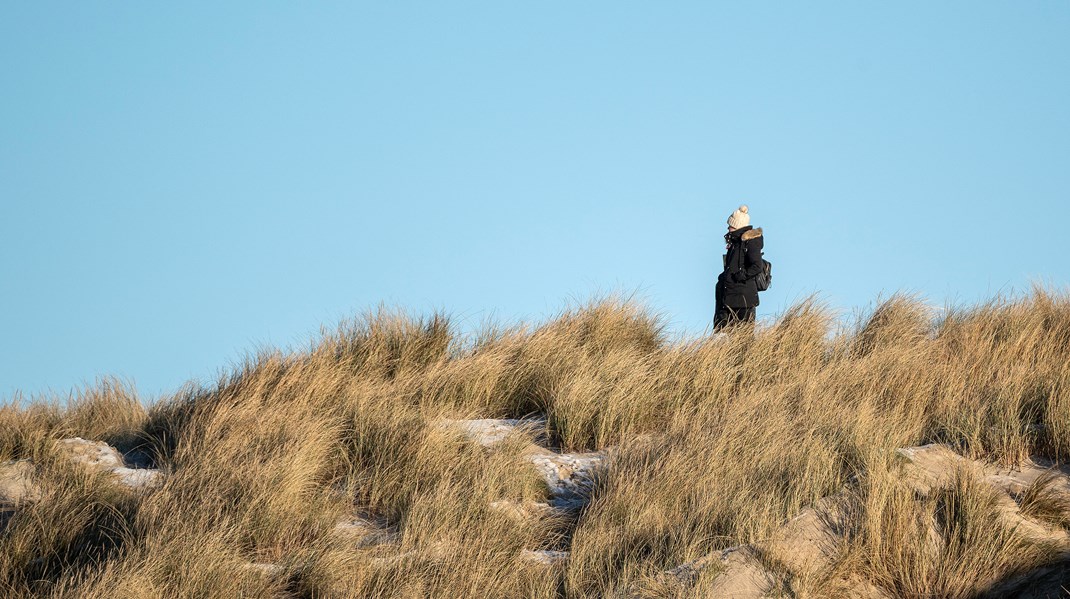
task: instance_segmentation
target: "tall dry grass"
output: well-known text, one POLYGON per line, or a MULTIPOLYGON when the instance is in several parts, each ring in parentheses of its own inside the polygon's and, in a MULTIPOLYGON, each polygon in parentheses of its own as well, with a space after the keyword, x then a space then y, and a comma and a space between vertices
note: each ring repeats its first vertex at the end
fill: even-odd
MULTIPOLYGON (((896 480, 893 448, 941 441, 972 457, 1009 464, 1035 453, 1065 460, 1070 452, 1070 296, 1038 287, 1027 295, 949 311, 939 319, 916 298, 894 295, 850 327, 838 328, 830 311, 811 299, 792 307, 771 324, 688 340, 671 340, 661 319, 631 302, 607 299, 572 308, 544 324, 490 327, 471 338, 461 338, 442 313, 422 318, 380 308, 326 331, 305 351, 259 353, 209 386, 190 385, 146 408, 129 385, 105 380, 66 401, 37 401, 0 407, 0 459, 33 458, 45 496, 17 513, 0 537, 0 596, 15 597, 604 597, 628 589, 658 595, 657 573, 720 548, 761 540, 800 509, 846 486, 855 494, 850 531, 834 570, 788 580, 785 595, 837 596, 836 580, 861 576, 902 597, 969 597, 1001 578, 1049 560, 1050 551, 999 527, 986 489, 965 476, 943 493, 920 502, 896 480), (434 423, 441 417, 518 417, 544 415, 549 442, 565 450, 616 449, 586 508, 578 517, 516 521, 489 507, 498 499, 540 500, 548 491, 525 462, 520 438, 491 453, 434 423), (71 435, 107 441, 167 471, 166 483, 149 493, 134 493, 58 460, 51 441, 71 435), (395 550, 356 547, 332 531, 339 518, 355 511, 382 519, 400 534, 395 550), (568 566, 548 568, 522 559, 523 549, 570 549, 568 566)), ((1056 520, 1039 486, 1029 508, 1056 520)))

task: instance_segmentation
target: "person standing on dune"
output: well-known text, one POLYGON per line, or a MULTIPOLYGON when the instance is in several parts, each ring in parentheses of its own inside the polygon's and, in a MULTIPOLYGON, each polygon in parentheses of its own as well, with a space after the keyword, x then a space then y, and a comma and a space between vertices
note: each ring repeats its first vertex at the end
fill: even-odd
POLYGON ((719 331, 728 325, 741 322, 753 322, 756 317, 756 308, 759 304, 758 287, 755 278, 764 271, 762 252, 764 245, 762 229, 750 227, 749 207, 743 204, 728 217, 728 231, 725 236, 726 252, 723 257, 723 270, 718 277, 716 288, 716 308, 714 320, 714 331, 719 331))

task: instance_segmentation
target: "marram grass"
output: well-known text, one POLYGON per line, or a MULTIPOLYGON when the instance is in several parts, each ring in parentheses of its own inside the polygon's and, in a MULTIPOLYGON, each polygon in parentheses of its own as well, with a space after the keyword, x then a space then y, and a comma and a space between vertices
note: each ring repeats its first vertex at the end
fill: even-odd
MULTIPOLYGON (((656 574, 715 550, 762 539, 802 508, 849 485, 854 489, 851 534, 831 573, 787 584, 786 596, 837 596, 836 579, 863 578, 900 597, 971 597, 988 583, 1043 563, 1050 553, 999 527, 987 490, 965 475, 940 495, 919 502, 894 479, 893 448, 941 441, 972 458, 1011 464, 1034 453, 1065 461, 1070 453, 1070 296, 1037 287, 1030 295, 948 312, 937 322, 919 301, 895 295, 852 328, 833 332, 830 313, 809 299, 788 310, 774 324, 696 339, 671 340, 660 319, 632 302, 607 299, 569 310, 543 325, 492 328, 462 340, 442 313, 423 318, 382 310, 339 324, 302 352, 263 352, 206 386, 188 386, 148 407, 123 383, 107 379, 64 404, 43 399, 0 406, 0 461, 29 458, 37 465, 45 496, 20 510, 0 536, 0 596, 93 598, 204 597, 606 597, 627 590, 662 597, 656 574), (546 418, 550 444, 577 451, 616 447, 614 457, 579 517, 520 522, 489 508, 496 499, 541 500, 547 492, 512 444, 491 453, 434 425, 437 418, 515 418, 537 414, 546 418), (140 451, 168 473, 165 484, 137 495, 55 458, 51 441, 73 436, 105 441, 125 451, 140 451), (356 550, 332 532, 337 520, 355 509, 382 519, 399 533, 398 559, 379 559, 373 550, 356 550), (548 568, 520 558, 524 549, 570 550, 567 566, 548 568), (249 564, 275 564, 273 576, 249 564)), ((1025 508, 1063 526, 1069 519, 1040 483, 1026 498, 1025 508)))

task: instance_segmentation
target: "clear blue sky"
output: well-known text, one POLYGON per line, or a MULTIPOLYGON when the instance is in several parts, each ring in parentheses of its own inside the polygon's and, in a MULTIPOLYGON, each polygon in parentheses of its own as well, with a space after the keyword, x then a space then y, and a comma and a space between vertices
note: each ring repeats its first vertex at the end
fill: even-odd
POLYGON ((489 316, 536 321, 598 291, 637 290, 681 332, 700 332, 709 324, 726 217, 743 201, 766 232, 767 257, 776 264, 774 287, 763 296, 759 316, 771 317, 812 291, 846 313, 896 289, 921 293, 935 304, 973 302, 1041 279, 1065 286, 1070 276, 1070 6, 1069 2, 304 2, 54 3, 41 1, 0 4, 0 402, 16 391, 61 393, 103 374, 128 377, 149 400, 191 378, 205 379, 259 346, 301 344, 323 325, 383 302, 421 312, 442 307, 468 328, 489 316))

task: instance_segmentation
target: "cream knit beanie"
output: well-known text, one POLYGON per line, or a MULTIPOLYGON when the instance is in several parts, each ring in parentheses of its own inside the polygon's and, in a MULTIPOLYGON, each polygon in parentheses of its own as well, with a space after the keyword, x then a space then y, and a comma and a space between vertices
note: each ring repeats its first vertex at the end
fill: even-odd
POLYGON ((732 213, 727 222, 729 226, 738 229, 748 226, 750 223, 749 210, 747 205, 741 205, 737 210, 732 213))

